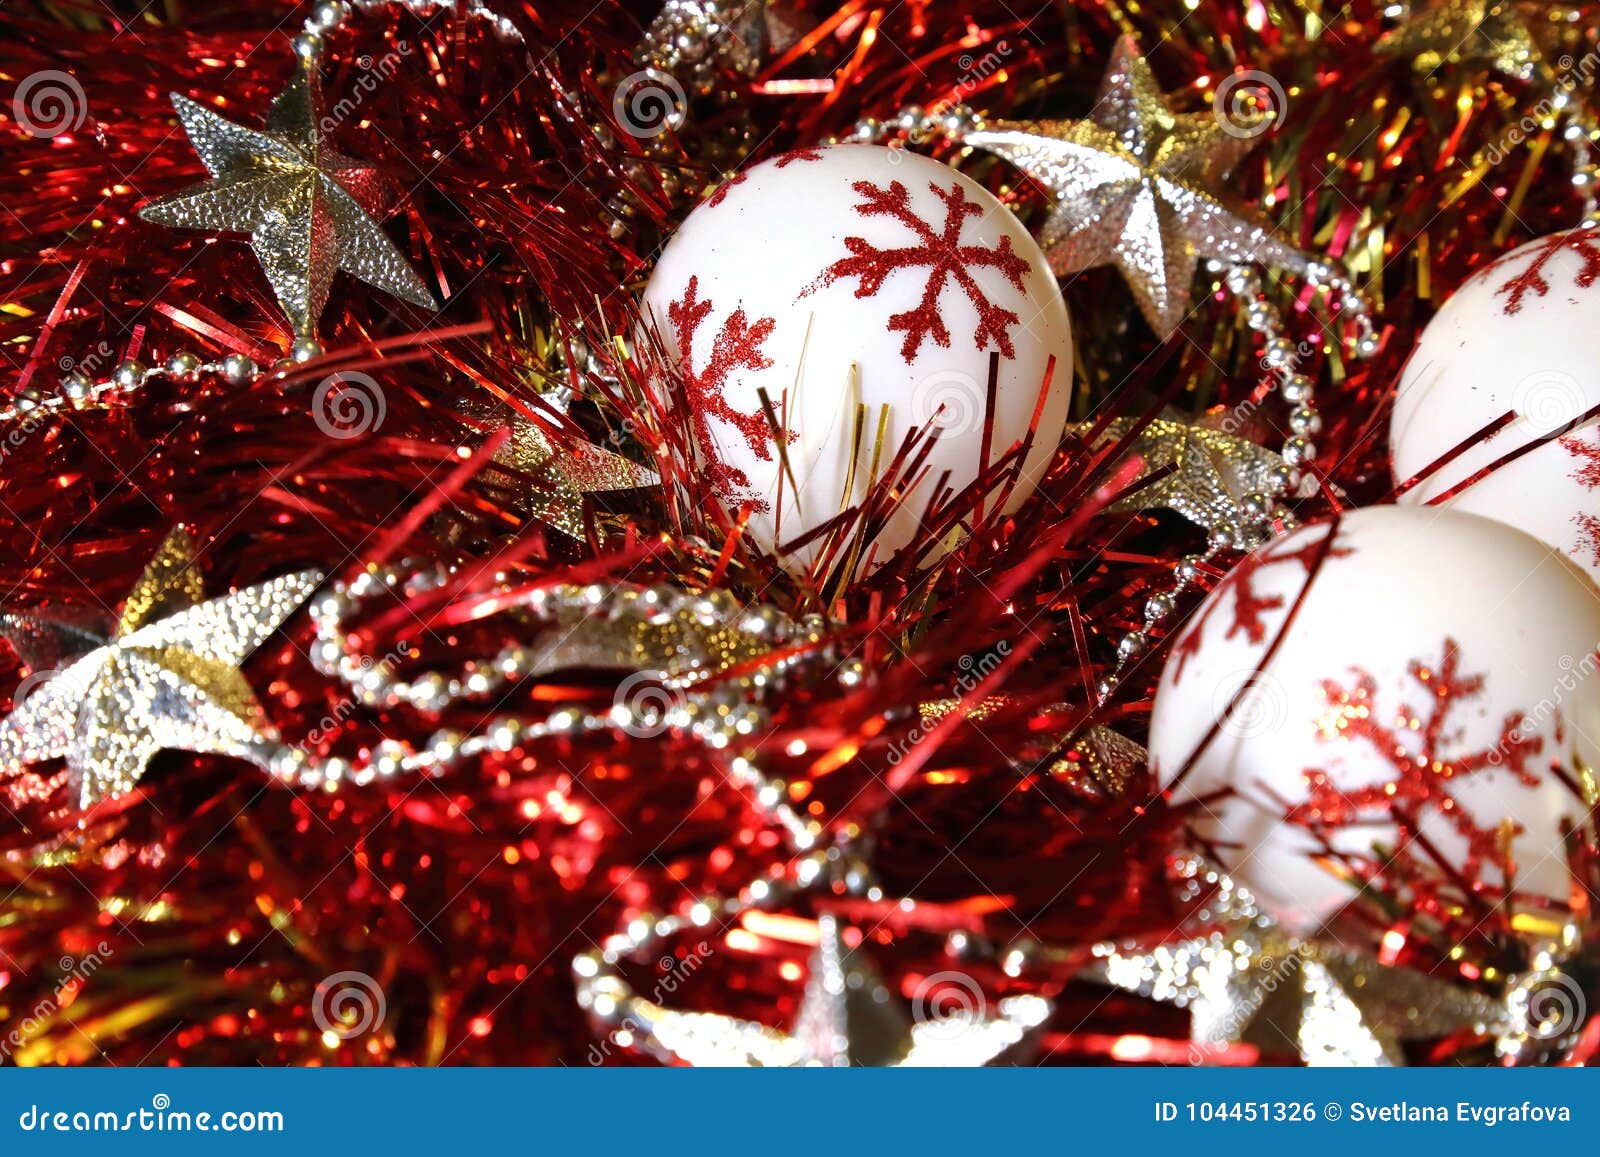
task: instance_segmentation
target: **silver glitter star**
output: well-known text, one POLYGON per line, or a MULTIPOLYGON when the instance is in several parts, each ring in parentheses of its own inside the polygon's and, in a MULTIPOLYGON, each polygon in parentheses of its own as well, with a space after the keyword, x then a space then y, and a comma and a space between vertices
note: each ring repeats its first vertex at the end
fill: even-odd
POLYGON ((1128 36, 1119 41, 1089 121, 982 122, 964 134, 963 143, 1001 155, 1053 192, 1056 204, 1039 237, 1054 271, 1060 276, 1112 263, 1121 271, 1148 322, 1161 338, 1169 337, 1187 314, 1198 259, 1211 258, 1233 264, 1257 262, 1302 274, 1312 259, 1279 239, 1268 228, 1227 209, 1210 190, 1255 143, 1249 136, 1229 134, 1214 114, 1172 113, 1136 43, 1128 36))
POLYGON ((322 579, 315 571, 291 574, 177 611, 170 608, 170 592, 198 590, 194 571, 189 537, 180 531, 169 538, 131 593, 114 635, 31 692, 0 724, 0 769, 15 775, 26 765, 65 757, 80 808, 132 790, 155 752, 168 748, 235 756, 266 766, 276 738, 238 665, 308 597, 322 579))
MULTIPOLYGON (((1151 421, 1134 440, 1130 451, 1142 458, 1145 476, 1171 465, 1173 471, 1116 503, 1114 509, 1128 512, 1161 507, 1173 510, 1208 531, 1227 521, 1240 526, 1253 520, 1240 503, 1247 494, 1273 494, 1282 484, 1280 473, 1286 468, 1281 456, 1254 443, 1206 426, 1163 417, 1151 421)), ((1101 442, 1119 442, 1139 421, 1130 417, 1109 423, 1101 442)))
POLYGON ((336 153, 322 140, 320 84, 315 73, 301 66, 273 102, 264 132, 243 127, 180 95, 170 97, 195 150, 213 178, 153 202, 140 211, 144 220, 176 227, 251 233, 252 247, 298 338, 312 337, 336 270, 342 269, 388 293, 421 306, 437 308, 434 297, 378 223, 393 205, 395 189, 375 168, 336 153))
POLYGON ((652 1005, 629 1018, 643 1024, 650 1048, 663 1058, 698 1066, 787 1067, 978 1067, 990 1064, 1035 1034, 1050 1014, 1051 1004, 1041 997, 1021 996, 998 1000, 993 1016, 977 1010, 911 1023, 878 972, 857 951, 846 947, 835 918, 825 915, 819 919, 820 944, 811 959, 805 992, 792 1032, 787 1033, 753 1022, 718 1014, 675 1011, 652 1005))
POLYGON ((198 571, 193 566, 194 544, 187 530, 180 525, 167 536, 125 601, 123 611, 116 623, 98 609, 64 607, 43 611, 7 611, 0 614, 0 635, 6 638, 28 669, 30 677, 51 674, 59 667, 105 645, 119 629, 130 630, 160 613, 187 608, 205 598, 198 571))
POLYGON ((1225 875, 1191 857, 1183 857, 1176 867, 1190 899, 1212 887, 1216 889, 1196 919, 1212 927, 1202 934, 1148 948, 1132 944, 1104 944, 1094 947, 1095 962, 1084 976, 1190 1010, 1196 1062, 1205 1063, 1208 1049, 1236 1042, 1252 1043, 1271 1054, 1295 1053, 1309 1065, 1388 1066, 1404 1064, 1401 1040, 1440 1037, 1462 1030, 1497 1032, 1506 1018, 1504 1006, 1488 996, 1408 968, 1383 965, 1371 957, 1290 936, 1258 910, 1251 895, 1225 875))

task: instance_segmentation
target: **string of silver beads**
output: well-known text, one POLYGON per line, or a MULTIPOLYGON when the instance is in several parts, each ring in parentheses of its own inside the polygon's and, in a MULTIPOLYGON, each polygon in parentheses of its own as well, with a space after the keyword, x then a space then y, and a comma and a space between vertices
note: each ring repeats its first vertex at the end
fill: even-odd
POLYGON ((217 374, 230 384, 243 385, 254 380, 258 372, 257 364, 246 355, 232 354, 220 360, 208 361, 189 351, 180 351, 156 366, 148 366, 134 358, 121 361, 103 378, 90 375, 79 368, 72 369, 61 378, 53 392, 31 385, 17 392, 7 406, 0 410, 0 421, 35 418, 65 410, 80 410, 106 406, 137 392, 151 381, 165 379, 181 383, 192 382, 203 374, 217 374))
MULTIPOLYGON (((397 592, 408 600, 440 587, 456 569, 440 565, 416 570, 382 567, 363 572, 348 584, 338 583, 311 604, 310 613, 317 634, 311 660, 320 673, 343 680, 362 705, 380 708, 409 707, 434 714, 463 698, 485 698, 507 685, 548 668, 546 662, 559 643, 542 646, 509 644, 488 660, 467 660, 453 672, 434 671, 404 679, 393 675, 394 664, 362 649, 358 637, 347 632, 346 623, 368 602, 383 592, 397 592)), ((563 585, 514 591, 501 575, 502 610, 518 610, 549 626, 574 626, 583 622, 633 620, 646 625, 664 625, 687 619, 706 629, 730 627, 778 646, 792 642, 820 643, 826 632, 826 621, 811 615, 797 623, 776 608, 759 604, 745 609, 726 591, 697 594, 671 587, 618 584, 563 585)), ((683 643, 676 658, 682 673, 658 672, 664 686, 688 689, 712 674, 714 658, 708 651, 689 651, 683 643)), ((748 689, 762 690, 777 675, 791 670, 811 658, 804 652, 774 657, 767 670, 753 674, 748 689)))
POLYGON ((1571 182, 1583 197, 1583 215, 1580 225, 1585 228, 1600 228, 1600 161, 1597 157, 1596 143, 1600 136, 1600 127, 1591 122, 1574 104, 1571 108, 1562 134, 1571 148, 1572 166, 1571 182))
MULTIPOLYGON (((290 748, 283 753, 279 778, 307 787, 328 787, 349 779, 359 785, 402 773, 438 775, 462 760, 511 749, 526 741, 554 736, 621 731, 648 736, 668 731, 694 738, 716 753, 733 752, 723 764, 731 781, 744 790, 760 812, 783 829, 795 850, 812 848, 822 833, 821 824, 792 807, 786 781, 766 775, 755 751, 742 743, 768 724, 760 698, 800 668, 826 662, 841 685, 854 686, 865 676, 859 659, 840 662, 823 643, 829 625, 820 615, 795 621, 771 606, 742 607, 726 592, 693 593, 670 587, 596 584, 513 590, 501 575, 502 610, 520 610, 547 624, 568 626, 630 618, 644 624, 665 625, 686 616, 706 629, 733 626, 745 634, 770 640, 775 649, 788 644, 809 644, 787 655, 774 655, 762 668, 707 691, 689 691, 646 719, 638 704, 616 702, 601 714, 561 707, 539 722, 508 715, 494 720, 482 735, 440 730, 420 752, 391 740, 365 761, 313 760, 290 748)), ((546 648, 509 644, 488 661, 468 660, 455 672, 430 672, 404 679, 393 674, 394 664, 366 651, 348 625, 364 605, 384 591, 412 598, 444 585, 456 568, 440 564, 418 569, 374 567, 347 583, 337 583, 309 607, 316 637, 310 658, 318 671, 343 682, 360 704, 378 708, 407 707, 435 714, 458 700, 488 698, 510 683, 545 669, 546 648)), ((687 690, 712 674, 711 655, 679 650, 686 670, 678 676, 652 672, 664 686, 687 690)))
POLYGON ((467 19, 484 23, 499 40, 524 45, 526 39, 513 21, 489 7, 481 0, 323 0, 313 6, 299 33, 292 38, 292 48, 296 56, 305 61, 314 62, 323 50, 325 37, 360 15, 398 6, 420 17, 426 18, 442 10, 450 10, 467 19))
POLYGON ((656 953, 663 943, 682 933, 715 925, 724 926, 748 911, 778 908, 800 893, 834 884, 850 895, 880 901, 883 895, 868 867, 846 844, 812 852, 797 860, 791 869, 776 867, 732 896, 705 896, 697 899, 681 913, 663 914, 640 912, 596 947, 574 956, 572 970, 578 1005, 604 1027, 629 1026, 648 1045, 660 1006, 638 995, 618 970, 622 962, 656 953))

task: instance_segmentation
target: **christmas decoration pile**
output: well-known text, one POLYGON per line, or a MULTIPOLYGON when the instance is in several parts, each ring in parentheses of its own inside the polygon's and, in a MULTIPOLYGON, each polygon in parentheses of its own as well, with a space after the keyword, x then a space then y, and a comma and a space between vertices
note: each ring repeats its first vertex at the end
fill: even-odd
POLYGON ((1053 6, 1024 22, 1004 5, 667 2, 658 8, 500 0, 75 9, 24 1, 3 10, 0 330, 11 374, 0 414, 0 864, 0 1034, 14 1063, 974 1065, 1091 1063, 1586 1064, 1594 1054, 1600 663, 1600 389, 1589 313, 1600 267, 1592 20, 1447 0, 1390 13, 1365 5, 1053 6))

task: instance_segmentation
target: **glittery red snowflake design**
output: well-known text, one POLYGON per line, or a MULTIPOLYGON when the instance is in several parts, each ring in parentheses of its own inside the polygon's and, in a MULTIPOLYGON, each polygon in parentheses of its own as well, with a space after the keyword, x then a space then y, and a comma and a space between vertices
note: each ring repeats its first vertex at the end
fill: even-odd
POLYGON ((1600 488, 1600 438, 1592 443, 1585 441, 1582 433, 1565 436, 1559 439, 1561 445, 1578 461, 1578 465, 1570 476, 1590 490, 1600 488))
POLYGON ((1396 820, 1404 831, 1414 829, 1422 811, 1430 809, 1442 816, 1465 841, 1469 850, 1461 871, 1468 880, 1475 880, 1484 861, 1496 862, 1504 873, 1510 869, 1506 836, 1519 834, 1523 829, 1507 818, 1492 817, 1486 825, 1467 811, 1451 793, 1450 784, 1490 768, 1503 768, 1525 787, 1537 787, 1540 781, 1528 764, 1543 750, 1544 738, 1529 733, 1523 713, 1507 715, 1496 745, 1484 750, 1451 755, 1446 753, 1454 737, 1445 732, 1452 709, 1481 694, 1485 677, 1460 673, 1460 648, 1454 639, 1445 638, 1441 664, 1436 668, 1417 660, 1408 665, 1408 674, 1429 697, 1425 711, 1402 705, 1391 722, 1382 721, 1375 700, 1378 685, 1371 675, 1356 669, 1354 686, 1346 688, 1329 679, 1322 684, 1329 711, 1317 722, 1321 738, 1366 744, 1394 773, 1382 783, 1340 790, 1322 769, 1306 769, 1307 799, 1289 810, 1287 819, 1319 832, 1365 822, 1396 820))
MULTIPOLYGON (((1574 278, 1576 288, 1590 288, 1600 277, 1600 242, 1591 230, 1579 229, 1542 238, 1531 251, 1532 260, 1518 273, 1505 280, 1496 290, 1496 296, 1505 296, 1504 312, 1508 315, 1519 314, 1528 295, 1544 297, 1551 291, 1551 286, 1545 275, 1546 267, 1556 254, 1568 250, 1578 253, 1584 262, 1574 278)), ((1488 276, 1513 256, 1518 262, 1529 256, 1529 252, 1521 252, 1498 259, 1475 276, 1488 276)))
POLYGON ((742 369, 760 370, 772 367, 772 361, 760 350, 775 326, 775 318, 761 318, 752 325, 741 307, 726 318, 714 340, 709 360, 699 372, 693 369, 693 343, 698 330, 714 309, 711 300, 698 300, 698 277, 691 275, 681 299, 668 303, 668 318, 675 331, 681 358, 681 373, 694 417, 696 435, 706 459, 713 464, 707 470, 708 479, 721 490, 749 491, 748 475, 723 461, 708 422, 715 418, 735 427, 758 458, 766 462, 772 459, 773 432, 763 412, 744 413, 729 406, 725 392, 735 371, 742 369))
MULTIPOLYGON (((1214 597, 1207 601, 1199 615, 1173 646, 1174 684, 1181 681, 1187 661, 1198 653, 1211 618, 1220 612, 1231 595, 1232 620, 1222 638, 1229 639, 1242 634, 1253 644, 1259 645, 1266 640, 1265 613, 1284 608, 1284 596, 1259 594, 1252 582, 1261 569, 1288 562, 1297 562, 1304 567, 1308 577, 1312 574, 1326 534, 1311 538, 1290 550, 1283 539, 1244 558, 1223 581, 1214 597)), ((1352 553, 1350 547, 1331 546, 1327 558, 1344 557, 1352 553)))
POLYGON ((938 303, 947 281, 953 281, 976 307, 979 318, 973 341, 979 350, 992 340, 1007 359, 1016 356, 1009 329, 1020 321, 1017 314, 990 301, 971 274, 974 268, 994 268, 1018 291, 1023 290, 1029 263, 1012 250, 1009 237, 1003 236, 994 248, 962 243, 961 236, 967 217, 982 217, 982 207, 968 199, 958 183, 947 192, 931 181, 929 187, 946 207, 941 233, 917 216, 910 204, 908 189, 896 180, 885 189, 867 181, 856 181, 852 187, 863 199, 855 211, 863 217, 889 217, 901 223, 914 236, 915 244, 883 249, 858 236, 844 238, 851 255, 832 264, 803 292, 803 296, 845 278, 860 278, 854 296, 859 299, 875 296, 888 276, 901 269, 927 269, 927 277, 921 301, 915 308, 891 316, 887 330, 905 332, 901 353, 909 365, 925 339, 947 349, 951 340, 938 303))
MULTIPOLYGON (((705 202, 708 207, 715 207, 721 204, 732 190, 745 182, 748 178, 748 170, 740 172, 721 183, 711 194, 705 202)), ((818 148, 798 148, 776 158, 776 168, 783 169, 794 163, 821 160, 822 156, 818 148)))
POLYGON ((744 183, 748 178, 748 171, 742 171, 722 182, 710 195, 704 203, 709 207, 715 207, 720 205, 734 188, 744 183))
MULTIPOLYGON (((1560 444, 1579 462, 1570 476, 1590 490, 1600 489, 1600 439, 1592 443, 1586 440, 1581 433, 1560 438, 1560 444)), ((1580 529, 1580 543, 1592 556, 1589 565, 1600 566, 1600 516, 1585 512, 1574 513, 1573 521, 1580 529)))
POLYGON ((796 163, 822 160, 822 154, 817 147, 802 147, 789 151, 776 159, 776 168, 782 169, 796 163))
POLYGON ((1579 544, 1590 556, 1587 566, 1600 567, 1600 516, 1585 512, 1575 513, 1572 520, 1579 528, 1579 544))

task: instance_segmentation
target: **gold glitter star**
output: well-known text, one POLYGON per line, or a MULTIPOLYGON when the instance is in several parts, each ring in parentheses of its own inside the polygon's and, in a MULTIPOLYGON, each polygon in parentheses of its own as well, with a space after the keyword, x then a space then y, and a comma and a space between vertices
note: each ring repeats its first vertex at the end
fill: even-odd
POLYGON ((113 636, 30 693, 0 724, 0 768, 15 774, 27 765, 65 757, 80 808, 131 791, 154 753, 165 748, 230 755, 265 765, 276 737, 238 666, 322 581, 316 572, 293 573, 210 601, 194 603, 201 593, 189 535, 180 529, 167 539, 130 594, 113 636))
POLYGON ((635 489, 659 484, 659 474, 627 458, 588 443, 569 441, 557 445, 537 424, 518 412, 511 417, 512 436, 493 461, 527 477, 530 487, 525 506, 529 513, 579 541, 584 537, 583 499, 586 494, 635 489))
POLYGON ((1087 729, 1049 767, 1049 774, 1065 781, 1082 793, 1099 799, 1115 799, 1123 797, 1131 784, 1147 765, 1147 753, 1143 747, 1110 728, 1097 725, 1087 729))
POLYGON ((180 95, 170 96, 192 144, 213 178, 149 204, 140 213, 145 220, 177 227, 251 233, 251 245, 298 338, 312 337, 335 272, 342 269, 391 294, 421 306, 437 308, 431 293, 378 223, 394 203, 394 188, 375 168, 334 152, 322 138, 320 85, 314 71, 301 66, 271 105, 264 132, 243 127, 180 95))
MULTIPOLYGON (((1162 417, 1151 421, 1135 439, 1130 451, 1142 458, 1146 475, 1172 465, 1172 472, 1115 504, 1116 510, 1135 511, 1160 507, 1170 509, 1209 531, 1225 521, 1239 525, 1252 520, 1239 501, 1248 493, 1273 494, 1283 485, 1277 474, 1285 468, 1282 457, 1252 442, 1206 426, 1162 417)), ((1139 420, 1131 418, 1110 422, 1101 439, 1113 443, 1125 437, 1139 420)))
POLYGON ((1311 260, 1266 228, 1227 209, 1209 190, 1254 144, 1250 135, 1230 133, 1214 114, 1176 114, 1170 110, 1147 63, 1130 37, 1119 40, 1090 120, 1067 121, 983 122, 964 134, 963 143, 1001 155, 1053 192, 1056 204, 1039 237, 1053 270, 1060 276, 1111 263, 1119 269, 1152 327, 1162 339, 1172 334, 1188 311, 1196 266, 1201 257, 1231 263, 1259 262, 1303 274, 1311 260))
POLYGON ((1545 62, 1528 20, 1512 0, 1433 0, 1379 39, 1374 49, 1380 54, 1410 58, 1416 71, 1431 73, 1448 63, 1482 62, 1503 73, 1522 80, 1530 80, 1545 62))

